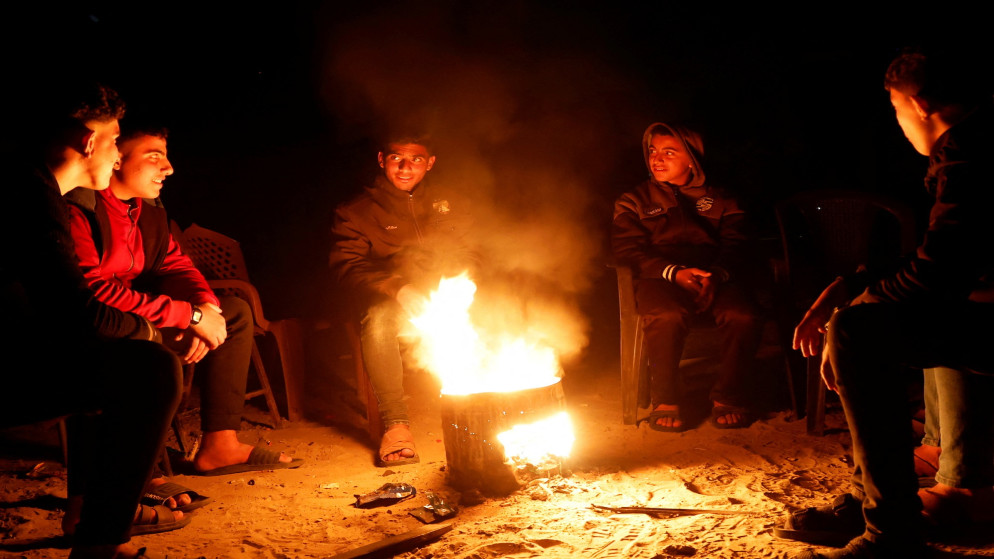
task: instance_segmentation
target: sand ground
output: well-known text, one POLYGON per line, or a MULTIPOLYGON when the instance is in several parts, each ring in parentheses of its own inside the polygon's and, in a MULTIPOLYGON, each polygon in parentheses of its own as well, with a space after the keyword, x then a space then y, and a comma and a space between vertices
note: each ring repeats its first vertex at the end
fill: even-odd
MULTIPOLYGON (((183 530, 134 538, 135 543, 172 557, 299 558, 328 557, 423 525, 407 513, 427 503, 421 493, 431 489, 460 507, 451 531, 434 542, 400 555, 410 559, 524 557, 656 558, 675 557, 742 558, 789 557, 808 545, 774 538, 772 530, 790 510, 829 502, 832 496, 847 489, 851 466, 850 443, 840 410, 830 409, 826 436, 807 436, 803 421, 790 421, 790 411, 779 411, 783 399, 771 396, 766 413, 748 429, 722 431, 706 423, 682 433, 662 433, 622 424, 617 367, 611 355, 568 366, 564 386, 578 441, 561 475, 536 479, 508 497, 484 498, 470 492, 461 493, 448 486, 437 387, 427 374, 414 372, 408 377, 413 426, 422 462, 383 470, 373 466, 373 450, 355 393, 348 351, 335 330, 311 332, 307 406, 307 419, 273 431, 263 412, 248 406, 241 436, 247 443, 263 442, 307 461, 300 469, 212 477, 178 475, 175 480, 214 498, 212 503, 196 512, 192 523, 183 530), (369 492, 387 482, 409 482, 420 491, 416 497, 387 507, 363 510, 354 507, 354 495, 369 492), (591 505, 706 508, 740 511, 741 515, 706 514, 656 518, 641 514, 612 514, 591 510, 591 505)), ((65 558, 69 551, 57 537, 65 493, 65 473, 59 462, 54 428, 37 427, 0 432, 0 557, 65 558)), ((994 556, 994 536, 967 534, 933 545, 943 557, 994 556)), ((766 356, 772 371, 758 387, 765 394, 779 394, 779 355, 766 356)))

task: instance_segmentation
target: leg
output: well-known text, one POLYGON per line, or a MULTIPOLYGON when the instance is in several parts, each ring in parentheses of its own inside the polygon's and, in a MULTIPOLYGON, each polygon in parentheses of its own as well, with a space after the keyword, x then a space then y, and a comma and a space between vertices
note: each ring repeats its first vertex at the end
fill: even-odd
MULTIPOLYGON (((755 355, 760 343, 762 334, 763 319, 754 301, 735 284, 727 284, 719 286, 712 309, 721 338, 722 349, 721 353, 720 376, 711 393, 711 397, 716 409, 727 409, 746 408, 750 402, 747 388, 755 365, 755 355)), ((715 417, 715 421, 719 426, 746 426, 749 420, 744 413, 730 413, 715 417)))
MULTIPOLYGON (((692 303, 681 289, 664 280, 637 280, 635 287, 636 306, 643 321, 646 351, 648 356, 651 400, 654 411, 669 412, 678 415, 679 411, 680 391, 678 374, 679 364, 688 330, 687 323, 692 303)), ((676 429, 682 427, 682 421, 677 417, 661 417, 655 421, 660 427, 676 429)))
POLYGON ((377 401, 385 431, 381 444, 379 455, 381 463, 392 462, 406 462, 415 460, 417 456, 411 435, 403 385, 403 367, 399 343, 400 322, 405 315, 397 301, 383 298, 371 305, 362 321, 360 336, 364 364, 377 401))
POLYGON ((90 462, 92 468, 85 473, 87 494, 98 498, 84 498, 79 525, 76 530, 76 541, 85 545, 119 544, 127 541, 141 492, 159 455, 170 420, 178 405, 180 394, 180 364, 173 353, 160 345, 148 342, 124 340, 105 344, 95 365, 97 380, 90 389, 78 386, 86 396, 95 400, 101 413, 92 420, 94 438, 104 447, 115 451, 95 453, 90 462))
POLYGON ((925 368, 923 372, 923 398, 925 413, 924 435, 920 445, 914 450, 916 474, 920 477, 934 477, 938 470, 939 460, 941 451, 940 444, 940 419, 939 415, 940 405, 936 383, 935 368, 925 368))
MULTIPOLYGON (((246 385, 254 332, 254 326, 251 310, 245 301, 236 297, 221 297, 220 301, 226 323, 227 337, 224 343, 208 353, 204 360, 197 364, 196 369, 202 381, 201 425, 203 433, 202 445, 193 460, 195 470, 206 472, 248 462, 255 446, 242 443, 237 437, 245 400, 246 385)), ((289 463, 293 460, 281 452, 274 461, 289 463)))

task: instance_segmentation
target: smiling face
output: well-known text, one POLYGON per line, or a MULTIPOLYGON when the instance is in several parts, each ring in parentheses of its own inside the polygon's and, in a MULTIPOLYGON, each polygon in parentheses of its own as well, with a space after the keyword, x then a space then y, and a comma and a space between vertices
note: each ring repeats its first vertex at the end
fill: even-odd
POLYGON ((674 136, 668 135, 652 134, 648 147, 649 167, 653 177, 657 182, 662 183, 666 182, 674 185, 681 186, 688 184, 692 173, 692 159, 680 140, 674 136))
POLYGON ((378 152, 378 161, 388 181, 395 187, 406 192, 410 192, 417 186, 432 167, 435 161, 435 156, 429 154, 428 149, 423 145, 411 143, 405 144, 388 144, 386 152, 378 152))
POLYGON ((166 177, 173 174, 173 169, 167 157, 167 143, 165 138, 152 135, 141 135, 127 140, 120 145, 121 157, 120 164, 116 166, 110 185, 112 193, 119 199, 146 198, 153 199, 158 197, 166 177))

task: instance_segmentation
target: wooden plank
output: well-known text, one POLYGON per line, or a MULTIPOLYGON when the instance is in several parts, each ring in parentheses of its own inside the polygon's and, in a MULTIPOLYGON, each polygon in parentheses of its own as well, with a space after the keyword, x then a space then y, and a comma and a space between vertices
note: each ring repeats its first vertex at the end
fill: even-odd
POLYGON ((410 550, 435 540, 452 529, 452 523, 423 526, 407 532, 394 536, 333 556, 331 559, 370 559, 384 557, 390 557, 410 550))

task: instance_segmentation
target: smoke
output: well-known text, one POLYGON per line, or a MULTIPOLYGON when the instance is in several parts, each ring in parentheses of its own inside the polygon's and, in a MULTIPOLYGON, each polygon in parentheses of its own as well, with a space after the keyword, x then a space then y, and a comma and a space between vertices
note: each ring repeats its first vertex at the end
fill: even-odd
MULTIPOLYGON (((431 132, 438 161, 429 175, 432 185, 468 197, 474 222, 469 239, 479 257, 473 278, 479 286, 475 313, 486 330, 526 331, 552 344, 562 356, 576 355, 587 343, 588 325, 576 302, 604 266, 603 226, 612 210, 603 203, 618 148, 636 150, 638 137, 617 137, 628 130, 617 121, 626 108, 625 97, 631 89, 596 53, 596 43, 577 51, 580 40, 567 30, 551 37, 508 21, 524 16, 511 7, 495 14, 473 12, 484 8, 456 5, 447 13, 407 10, 391 4, 380 11, 334 25, 328 34, 322 85, 327 106, 347 136, 371 135, 388 128, 416 126, 431 132)), ((526 17, 543 18, 532 9, 526 17)))

